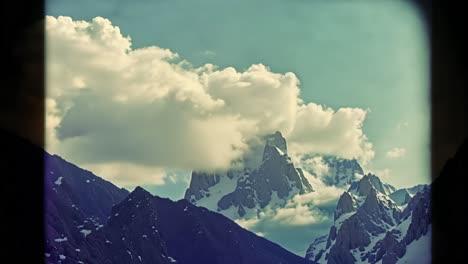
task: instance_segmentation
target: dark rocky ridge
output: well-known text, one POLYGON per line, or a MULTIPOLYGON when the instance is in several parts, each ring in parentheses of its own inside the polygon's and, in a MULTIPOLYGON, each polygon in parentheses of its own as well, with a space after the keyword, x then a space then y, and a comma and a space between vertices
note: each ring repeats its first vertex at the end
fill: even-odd
POLYGON ((306 260, 289 252, 277 245, 242 228, 232 221, 222 215, 194 205, 185 200, 174 202, 170 200, 153 196, 142 188, 137 187, 123 202, 113 208, 111 217, 102 230, 89 236, 90 246, 93 250, 87 259, 82 260, 86 263, 115 263, 119 264, 130 263, 211 263, 215 264, 266 263, 311 263, 306 260))
POLYGON ((342 215, 348 213, 356 211, 355 204, 352 197, 348 192, 344 192, 340 197, 337 204, 334 216, 334 220, 336 220, 342 215))
POLYGON ((90 263, 94 264, 155 263, 165 264, 172 263, 225 263, 229 264, 246 263, 306 263, 310 262, 257 235, 240 227, 234 222, 220 214, 193 205, 185 200, 176 202, 154 196, 143 189, 138 187, 131 193, 112 184, 56 156, 50 155, 44 152, 45 157, 46 226, 46 246, 44 259, 46 263, 90 263))

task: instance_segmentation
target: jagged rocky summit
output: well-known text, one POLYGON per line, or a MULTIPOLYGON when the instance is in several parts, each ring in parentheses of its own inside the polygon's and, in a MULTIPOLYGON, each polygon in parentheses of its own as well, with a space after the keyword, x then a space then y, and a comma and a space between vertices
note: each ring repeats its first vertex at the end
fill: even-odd
POLYGON ((422 185, 406 190, 396 190, 393 186, 383 183, 376 175, 368 174, 358 181, 351 184, 350 189, 341 195, 336 208, 334 218, 334 224, 327 235, 317 238, 309 247, 306 254, 306 258, 318 263, 400 263, 426 263, 430 263, 431 223, 430 186, 422 185), (407 201, 401 201, 398 194, 406 191, 409 195, 407 201))
MULTIPOLYGON (((286 141, 283 137, 279 131, 264 138, 263 152, 256 155, 251 155, 244 160, 245 167, 240 170, 229 170, 224 173, 214 174, 199 172, 193 172, 192 175, 190 185, 185 194, 185 199, 194 204, 202 206, 214 211, 218 211, 232 219, 255 217, 259 211, 268 206, 283 206, 287 200, 298 194, 302 194, 314 191, 313 187, 306 178, 303 171, 299 168, 296 168, 288 155, 286 141), (257 159, 261 162, 252 162, 252 159, 257 159), (249 164, 255 164, 250 167, 249 164), (260 159, 257 155, 261 155, 260 159)), ((252 148, 258 148, 257 145, 252 148)))
POLYGON ((324 183, 329 186, 335 186, 341 188, 346 188, 360 177, 364 176, 364 171, 356 159, 345 159, 333 156, 323 156, 323 161, 328 167, 328 172, 324 175, 323 180, 324 183))

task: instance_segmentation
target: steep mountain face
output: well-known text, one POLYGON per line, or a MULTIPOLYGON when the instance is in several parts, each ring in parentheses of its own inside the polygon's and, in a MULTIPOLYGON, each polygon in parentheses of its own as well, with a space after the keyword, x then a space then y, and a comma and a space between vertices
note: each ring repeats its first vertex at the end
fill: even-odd
POLYGON ((328 172, 324 175, 323 180, 326 185, 340 187, 338 188, 343 188, 348 187, 352 183, 359 179, 357 175, 363 176, 364 174, 363 170, 357 160, 353 159, 345 159, 339 158, 332 156, 326 156, 322 158, 324 163, 328 166, 328 172))
POLYGON ((46 240, 45 254, 47 263, 57 263, 65 260, 64 257, 68 256, 68 261, 72 262, 78 258, 82 248, 86 248, 86 237, 91 233, 102 228, 111 212, 112 206, 121 202, 129 193, 127 190, 116 187, 115 185, 96 176, 90 172, 82 169, 70 163, 55 155, 50 155, 44 152, 44 174, 45 218, 46 240))
POLYGON ((426 241, 430 241, 431 229, 430 188, 426 187, 412 197, 405 206, 400 206, 388 196, 394 188, 388 184, 382 183, 378 177, 368 174, 359 181, 352 184, 347 192, 344 192, 340 198, 335 211, 335 221, 327 236, 317 238, 309 247, 306 254, 306 258, 318 263, 381 263, 395 263, 408 260, 420 249, 430 250, 426 241))
POLYGON ((138 186, 122 203, 114 207, 108 223, 98 232, 89 235, 89 244, 92 252, 81 261, 85 263, 196 263, 225 263, 229 264, 240 263, 308 263, 310 262, 287 251, 279 246, 240 227, 232 221, 222 215, 194 205, 185 200, 181 200, 177 202, 153 196, 138 186))
MULTIPOLYGON (((276 133, 265 138, 264 146, 260 164, 253 167, 246 166, 241 170, 230 170, 222 174, 212 174, 193 172, 190 185, 185 194, 185 199, 196 205, 202 206, 214 211, 218 211, 232 219, 255 217, 259 211, 268 205, 273 206, 281 206, 285 204, 287 200, 298 194, 302 194, 312 192, 313 188, 304 175, 303 171, 295 167, 287 153, 287 148, 286 141, 282 136, 280 132, 276 133)), ((258 157, 249 157, 243 164, 256 164, 248 159, 258 159, 258 157)))
POLYGON ((141 188, 137 187, 124 201, 112 208, 112 212, 106 224, 100 229, 90 234, 86 238, 86 245, 79 255, 78 263, 114 263, 118 264, 133 263, 158 263, 165 264, 174 262, 174 259, 168 254, 166 245, 159 232, 158 223, 159 215, 155 208, 157 207, 152 196, 141 188))

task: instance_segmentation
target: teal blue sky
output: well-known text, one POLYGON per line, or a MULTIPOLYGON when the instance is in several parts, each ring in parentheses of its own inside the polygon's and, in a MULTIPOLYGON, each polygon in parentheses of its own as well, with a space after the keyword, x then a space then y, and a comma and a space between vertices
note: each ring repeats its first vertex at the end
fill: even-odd
MULTIPOLYGON (((337 109, 341 107, 357 107, 369 110, 363 129, 375 149, 375 158, 365 169, 376 171, 386 181, 398 187, 402 187, 429 182, 429 106, 428 102, 429 50, 424 24, 416 8, 404 1, 359 1, 253 0, 229 1, 210 0, 192 1, 173 0, 107 1, 64 1, 48 0, 45 14, 54 16, 65 15, 77 20, 90 20, 98 15, 107 18, 126 35, 131 35, 133 48, 139 48, 154 45, 170 49, 195 65, 211 63, 224 67, 232 66, 239 70, 246 69, 250 64, 261 63, 267 65, 275 72, 294 72, 301 81, 301 97, 306 102, 313 102, 337 109), (405 156, 398 158, 389 158, 385 153, 394 148, 405 148, 405 156)), ((172 186, 167 196, 176 199, 183 193, 172 186)), ((159 185, 160 194, 164 196, 164 189, 159 185)))

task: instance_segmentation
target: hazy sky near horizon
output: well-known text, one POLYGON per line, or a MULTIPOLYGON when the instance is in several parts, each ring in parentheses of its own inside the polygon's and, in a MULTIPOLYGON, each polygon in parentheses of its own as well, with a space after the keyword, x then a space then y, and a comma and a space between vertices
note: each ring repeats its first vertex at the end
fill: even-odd
MULTIPOLYGON (((239 155, 245 147, 243 139, 280 129, 287 139, 289 148, 299 154, 313 150, 319 153, 355 156, 362 162, 365 172, 374 172, 384 181, 401 188, 429 182, 429 49, 425 26, 416 8, 404 1, 363 1, 250 0, 232 1, 207 0, 195 1, 170 0, 112 1, 96 1, 47 0, 46 7, 46 31, 48 72, 47 76, 47 150, 129 189, 139 184, 158 196, 181 199, 189 181, 190 169, 221 168, 239 155), (250 91, 236 93, 243 87, 251 87, 250 91), (58 19, 61 15, 72 19, 58 19)), ((278 241, 288 233, 288 248, 300 254, 313 234, 305 234, 302 240, 296 237, 304 230, 296 226, 297 232, 286 229, 269 238, 278 241)), ((331 220, 311 223, 307 230, 315 235, 328 228, 331 220)), ((334 208, 327 203, 323 212, 328 215, 334 208)))

